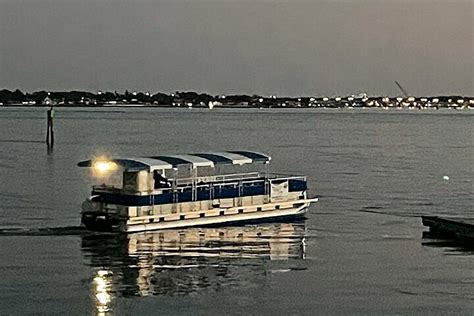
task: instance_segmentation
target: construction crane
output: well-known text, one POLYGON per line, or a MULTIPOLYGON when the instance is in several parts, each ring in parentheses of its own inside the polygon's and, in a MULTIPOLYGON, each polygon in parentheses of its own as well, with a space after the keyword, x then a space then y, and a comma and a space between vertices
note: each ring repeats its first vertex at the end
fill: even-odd
POLYGON ((398 81, 395 81, 396 84, 401 91, 405 97, 408 97, 408 95, 404 88, 400 85, 398 81))

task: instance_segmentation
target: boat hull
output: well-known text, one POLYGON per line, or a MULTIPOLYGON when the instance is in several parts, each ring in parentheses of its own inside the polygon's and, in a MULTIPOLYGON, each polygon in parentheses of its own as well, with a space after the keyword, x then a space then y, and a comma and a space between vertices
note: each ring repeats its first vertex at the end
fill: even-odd
POLYGON ((92 212, 82 212, 81 221, 81 225, 87 229, 93 231, 107 232, 112 231, 120 231, 121 223, 122 221, 109 216, 96 213, 92 212))
MULTIPOLYGON (((291 207, 280 209, 267 209, 264 211, 254 211, 242 213, 209 216, 181 219, 161 221, 155 221, 156 217, 138 221, 134 218, 128 219, 115 219, 98 213, 88 212, 83 212, 82 217, 82 223, 87 229, 97 231, 139 232, 144 231, 168 229, 192 227, 205 226, 216 226, 242 224, 253 222, 264 222, 280 220, 288 220, 301 218, 305 216, 311 203, 317 201, 317 199, 308 199, 305 201, 300 201, 291 207)), ((255 210, 259 206, 253 206, 255 210)), ((219 214, 225 212, 223 209, 219 214)))

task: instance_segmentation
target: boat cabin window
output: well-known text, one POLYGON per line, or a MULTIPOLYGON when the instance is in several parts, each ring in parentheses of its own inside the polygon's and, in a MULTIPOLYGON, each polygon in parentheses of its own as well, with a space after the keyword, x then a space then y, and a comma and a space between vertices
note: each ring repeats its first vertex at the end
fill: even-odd
POLYGON ((123 189, 126 190, 135 191, 136 187, 136 172, 124 172, 123 175, 123 189))
POLYGON ((123 190, 133 192, 142 192, 151 190, 153 186, 149 172, 145 170, 138 171, 123 171, 123 190))
POLYGON ((123 183, 122 176, 122 172, 112 172, 102 175, 98 175, 92 174, 91 178, 93 186, 105 188, 122 189, 123 183))

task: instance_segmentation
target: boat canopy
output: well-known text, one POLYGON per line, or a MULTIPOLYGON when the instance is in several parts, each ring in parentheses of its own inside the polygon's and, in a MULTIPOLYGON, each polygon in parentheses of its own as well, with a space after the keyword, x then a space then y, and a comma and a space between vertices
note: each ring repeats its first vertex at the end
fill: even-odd
MULTIPOLYGON (((201 153, 177 155, 157 156, 130 158, 114 158, 109 160, 127 170, 166 170, 186 165, 192 166, 192 168, 205 167, 213 167, 217 165, 242 165, 260 162, 265 164, 270 162, 271 157, 261 153, 246 151, 226 151, 228 152, 206 153, 201 153)), ((94 160, 86 160, 78 163, 78 167, 92 167, 94 160)))

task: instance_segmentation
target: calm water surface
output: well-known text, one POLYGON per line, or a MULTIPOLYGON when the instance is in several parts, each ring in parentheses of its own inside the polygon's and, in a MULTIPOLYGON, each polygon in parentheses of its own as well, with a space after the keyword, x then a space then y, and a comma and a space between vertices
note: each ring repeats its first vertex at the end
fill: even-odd
POLYGON ((465 247, 424 237, 419 214, 474 216, 473 175, 473 115, 471 111, 240 110, 154 109, 57 109, 54 153, 48 155, 45 144, 45 109, 0 108, 0 302, 0 314, 131 314, 222 314, 445 314, 449 312, 470 315, 474 314, 474 250, 465 247), (307 175, 312 195, 321 196, 320 202, 311 207, 307 221, 220 228, 203 228, 125 235, 95 235, 78 232, 80 204, 89 194, 87 171, 76 167, 76 163, 95 154, 134 156, 203 151, 220 151, 233 149, 257 150, 272 155, 272 170, 307 175))

